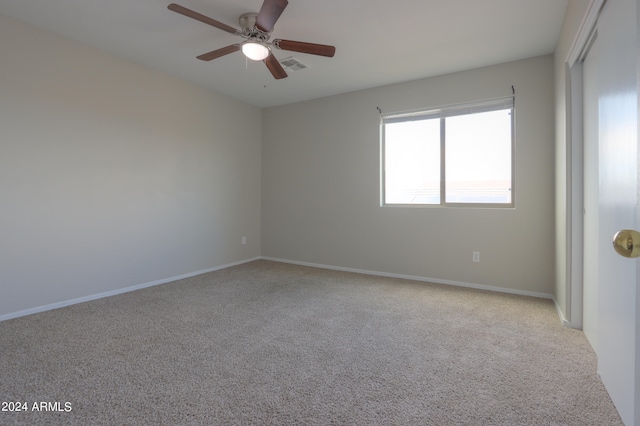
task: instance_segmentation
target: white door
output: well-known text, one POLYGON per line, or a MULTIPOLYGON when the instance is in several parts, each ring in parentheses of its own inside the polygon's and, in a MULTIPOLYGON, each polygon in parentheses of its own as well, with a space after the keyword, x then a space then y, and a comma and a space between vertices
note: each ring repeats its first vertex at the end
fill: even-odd
POLYGON ((622 229, 637 228, 638 178, 637 138, 638 134, 637 41, 637 4, 640 0, 607 0, 597 21, 598 64, 597 69, 598 99, 599 180, 598 203, 598 266, 596 330, 596 349, 599 374, 626 425, 640 424, 640 369, 640 357, 636 350, 638 325, 636 279, 638 260, 624 258, 616 254, 611 245, 613 234, 622 229))

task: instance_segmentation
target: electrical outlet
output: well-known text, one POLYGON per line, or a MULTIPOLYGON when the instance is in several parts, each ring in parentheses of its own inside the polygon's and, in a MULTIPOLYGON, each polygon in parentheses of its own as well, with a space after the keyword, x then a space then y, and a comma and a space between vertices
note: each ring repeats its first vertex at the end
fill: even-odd
POLYGON ((242 244, 245 245, 246 245, 247 241, 247 240, 246 236, 242 236, 242 244))
POLYGON ((479 251, 473 251, 473 255, 472 260, 477 263, 480 262, 480 255, 479 251))

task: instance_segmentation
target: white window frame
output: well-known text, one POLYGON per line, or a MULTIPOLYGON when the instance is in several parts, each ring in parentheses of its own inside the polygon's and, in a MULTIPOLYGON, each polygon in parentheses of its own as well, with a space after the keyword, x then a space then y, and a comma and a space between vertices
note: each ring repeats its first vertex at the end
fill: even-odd
POLYGON ((424 109, 397 113, 381 114, 380 127, 380 205, 384 207, 415 207, 419 208, 460 207, 487 208, 515 208, 515 147, 515 127, 516 123, 515 100, 513 96, 474 102, 452 105, 430 109, 424 109), (445 121, 447 117, 502 110, 511 108, 511 203, 474 203, 446 202, 446 136, 444 131, 445 121), (440 119, 440 203, 432 204, 413 203, 409 204, 386 203, 385 162, 385 124, 428 119, 440 119))

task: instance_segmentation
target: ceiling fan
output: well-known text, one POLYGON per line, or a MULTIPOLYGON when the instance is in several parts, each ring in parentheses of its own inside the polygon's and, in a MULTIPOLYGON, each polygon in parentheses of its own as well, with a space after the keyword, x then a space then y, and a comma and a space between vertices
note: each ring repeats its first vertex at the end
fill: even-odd
POLYGON ((287 78, 287 74, 282 66, 272 52, 272 48, 328 57, 334 57, 336 47, 332 46, 288 40, 276 39, 269 41, 276 22, 288 4, 288 0, 264 0, 259 13, 246 13, 240 16, 239 20, 240 30, 174 3, 169 5, 167 9, 210 25, 232 34, 240 36, 246 40, 241 43, 231 45, 197 56, 198 60, 209 61, 240 50, 251 60, 262 60, 275 79, 287 78))

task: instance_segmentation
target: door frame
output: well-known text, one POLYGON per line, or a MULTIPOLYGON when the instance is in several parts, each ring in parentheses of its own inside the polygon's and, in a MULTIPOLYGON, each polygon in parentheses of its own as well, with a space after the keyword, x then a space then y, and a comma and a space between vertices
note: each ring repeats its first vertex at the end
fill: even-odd
POLYGON ((573 328, 582 329, 583 319, 583 214, 584 205, 583 194, 584 189, 583 170, 584 147, 583 142, 583 70, 582 63, 590 46, 598 18, 606 0, 591 0, 566 59, 565 64, 566 74, 566 174, 565 178, 566 186, 566 215, 565 220, 566 234, 565 238, 566 254, 565 298, 567 302, 563 324, 573 328))

